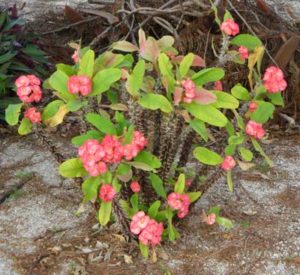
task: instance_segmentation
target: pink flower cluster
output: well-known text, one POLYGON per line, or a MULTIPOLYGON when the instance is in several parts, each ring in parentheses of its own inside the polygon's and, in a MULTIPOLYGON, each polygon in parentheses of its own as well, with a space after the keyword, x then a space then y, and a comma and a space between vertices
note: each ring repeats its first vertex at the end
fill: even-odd
POLYGON ((32 107, 28 109, 24 112, 24 117, 29 119, 32 123, 40 123, 41 121, 41 113, 34 107, 32 107))
POLYGON ((240 46, 238 50, 239 53, 242 60, 244 60, 248 58, 249 56, 249 52, 247 48, 243 46, 240 46))
POLYGON ((253 103, 252 101, 249 105, 249 112, 251 112, 251 113, 255 111, 258 107, 258 103, 253 101, 253 103))
POLYGON ((104 202, 108 202, 112 201, 116 194, 116 192, 114 188, 109 184, 105 184, 101 186, 100 191, 100 197, 104 202))
POLYGON ((101 143, 97 140, 93 139, 88 140, 81 146, 79 148, 78 154, 82 161, 85 169, 88 171, 91 176, 97 176, 103 174, 107 171, 107 164, 111 164, 120 162, 124 156, 128 160, 130 160, 136 156, 146 145, 147 141, 144 136, 141 132, 135 131, 133 135, 133 138, 131 143, 123 146, 116 136, 106 135, 103 139, 101 143))
POLYGON ((90 94, 92 91, 92 82, 90 78, 86 76, 74 76, 76 75, 69 77, 67 84, 68 88, 68 91, 72 94, 81 94, 82 96, 86 96, 90 94))
POLYGON ((287 83, 284 78, 284 74, 283 74, 282 70, 277 67, 273 66, 269 66, 271 67, 267 68, 263 77, 263 83, 267 91, 271 93, 275 93, 280 92, 285 90, 287 86, 287 83))
POLYGON ((232 19, 227 19, 222 23, 220 28, 222 32, 223 32, 227 35, 234 36, 239 33, 240 29, 239 30, 239 25, 232 19))
POLYGON ((246 131, 245 129, 247 135, 254 137, 256 139, 262 139, 265 134, 265 130, 263 128, 262 124, 258 123, 254 121, 250 120, 247 124, 246 127, 246 131))
POLYGON ((193 81, 189 79, 185 79, 187 80, 182 81, 182 86, 184 89, 183 102, 187 103, 191 103, 192 101, 196 96, 195 87, 196 89, 196 87, 193 81))
POLYGON ((42 95, 42 91, 40 87, 41 83, 40 79, 34 75, 23 75, 16 79, 15 84, 17 88, 17 94, 21 101, 26 102, 24 103, 39 102, 41 99, 42 95))
POLYGON ((146 245, 150 244, 154 246, 160 243, 162 234, 164 229, 163 224, 158 222, 146 215, 143 211, 138 211, 132 218, 132 220, 130 224, 130 230, 133 234, 138 235, 139 235, 139 239, 142 244, 146 245))
POLYGON ((201 214, 201 218, 202 222, 203 222, 209 225, 213 225, 216 221, 216 217, 217 217, 215 213, 213 213, 206 215, 206 214, 203 210, 202 216, 201 214))
POLYGON ((147 141, 145 137, 142 133, 138 131, 134 131, 133 135, 132 142, 123 146, 123 153, 126 160, 130 160, 137 156, 137 155, 140 151, 144 149, 147 144, 147 141))
POLYGON ((140 183, 139 185, 138 181, 133 181, 132 183, 131 181, 130 187, 132 191, 132 192, 136 193, 140 192, 141 188, 140 183))
POLYGON ((197 97, 196 88, 196 87, 193 81, 189 79, 186 79, 181 82, 183 89, 181 87, 177 87, 175 88, 174 97, 174 104, 177 105, 181 102, 190 103, 197 97))
POLYGON ((236 163, 236 162, 232 156, 226 156, 224 160, 221 165, 221 168, 226 171, 228 171, 235 167, 236 163))
POLYGON ((174 192, 169 194, 167 200, 170 207, 175 210, 179 210, 178 214, 176 215, 180 218, 181 218, 185 217, 188 214, 189 210, 190 200, 188 195, 186 194, 181 194, 174 192))

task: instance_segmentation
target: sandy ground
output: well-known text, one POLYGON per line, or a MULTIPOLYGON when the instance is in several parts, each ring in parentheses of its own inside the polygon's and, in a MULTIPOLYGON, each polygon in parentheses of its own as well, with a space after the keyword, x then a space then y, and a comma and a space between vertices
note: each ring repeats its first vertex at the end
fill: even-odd
POLYGON ((57 164, 48 151, 38 146, 33 136, 24 138, 9 136, 3 139, 0 145, 0 196, 22 181, 24 186, 12 193, 0 206, 0 275, 25 274, 185 274, 300 274, 300 136, 295 136, 274 138, 271 144, 267 145, 269 153, 275 160, 275 167, 270 170, 263 163, 255 170, 242 173, 238 171, 235 175, 236 191, 232 194, 227 191, 224 180, 220 179, 202 198, 196 205, 189 216, 178 225, 182 238, 175 244, 164 244, 164 250, 159 249, 157 263, 146 262, 140 257, 135 245, 126 243, 113 224, 109 230, 98 228, 91 205, 85 206, 85 212, 80 215, 75 215, 80 205, 81 195, 79 188, 74 182, 60 178, 56 169, 57 164), (224 216, 233 220, 235 225, 229 232, 217 226, 208 226, 200 222, 200 213, 215 205, 221 205, 224 216))

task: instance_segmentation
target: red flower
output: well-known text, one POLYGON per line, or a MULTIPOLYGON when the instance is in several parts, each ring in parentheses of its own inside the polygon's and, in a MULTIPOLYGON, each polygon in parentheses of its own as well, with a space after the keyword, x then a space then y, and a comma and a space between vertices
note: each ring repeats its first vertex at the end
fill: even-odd
POLYGON ((32 123, 40 123, 41 121, 41 113, 34 107, 30 107, 32 108, 27 109, 24 114, 24 117, 29 119, 32 123))
POLYGON ((140 183, 139 185, 138 181, 133 181, 130 185, 131 190, 135 193, 136 193, 140 192, 141 188, 140 183))
POLYGON ((105 184, 101 186, 100 191, 100 197, 104 202, 108 202, 112 201, 116 194, 116 192, 113 187, 109 184, 105 184))
POLYGON ((238 50, 238 51, 240 54, 241 59, 244 60, 248 58, 249 56, 249 52, 247 48, 243 46, 240 46, 238 50))
POLYGON ((261 139, 265 135, 265 131, 262 126, 263 125, 254 121, 251 120, 247 123, 246 128, 246 134, 253 137, 257 139, 261 139))
POLYGON ((284 74, 283 74, 282 70, 277 67, 273 66, 267 68, 263 77, 263 82, 265 87, 267 91, 271 93, 275 93, 280 92, 285 90, 287 86, 287 84, 284 78, 284 74))
POLYGON ((221 31, 222 31, 226 34, 232 36, 234 36, 239 33, 240 29, 239 31, 239 25, 232 19, 228 19, 226 20, 222 23, 220 29, 221 27, 221 31))
POLYGON ((235 167, 236 163, 233 157, 231 156, 226 156, 222 164, 221 163, 221 168, 226 171, 228 171, 235 167))
POLYGON ((42 91, 40 87, 41 82, 40 79, 33 75, 23 75, 16 79, 15 84, 17 88, 17 94, 21 101, 25 102, 26 103, 39 102, 41 99, 42 95, 42 91))

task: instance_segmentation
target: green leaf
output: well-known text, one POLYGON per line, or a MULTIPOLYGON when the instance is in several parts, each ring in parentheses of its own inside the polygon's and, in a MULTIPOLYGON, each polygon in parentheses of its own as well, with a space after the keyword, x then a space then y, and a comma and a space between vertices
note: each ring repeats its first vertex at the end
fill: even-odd
POLYGON ((95 65, 94 69, 97 71, 98 71, 105 68, 114 68, 123 63, 126 57, 120 54, 115 54, 111 52, 107 51, 100 55, 95 61, 95 65))
POLYGON ((76 71, 73 66, 68 65, 60 63, 61 64, 56 64, 56 66, 57 70, 61 71, 68 75, 68 76, 75 75, 76 73, 76 71))
POLYGON ((252 143, 255 150, 261 154, 263 156, 270 167, 273 167, 273 163, 271 159, 267 156, 262 148, 258 142, 253 138, 251 138, 252 143))
POLYGON ((145 71, 145 62, 144 60, 140 60, 135 66, 131 75, 130 74, 126 82, 126 87, 128 92, 134 97, 139 95, 139 91, 141 88, 143 84, 144 75, 145 71))
POLYGON ((187 74, 189 71, 194 59, 194 54, 192 53, 190 53, 185 56, 184 57, 179 66, 179 71, 182 78, 184 78, 187 74))
POLYGON ((162 95, 156 94, 152 94, 150 93, 145 95, 137 102, 143 107, 151 110, 155 110, 159 109, 164 112, 166 113, 170 113, 173 109, 173 108, 171 104, 168 100, 167 98, 162 95))
POLYGON ((87 76, 90 78, 92 78, 94 69, 94 62, 95 54, 93 50, 88 50, 83 56, 80 61, 78 75, 81 76, 87 76))
POLYGON ((223 217, 217 216, 216 219, 216 223, 217 223, 221 226, 225 227, 226 229, 230 229, 234 226, 233 225, 232 221, 228 219, 223 217))
POLYGON ((185 186, 185 176, 184 174, 180 174, 176 183, 175 184, 174 188, 174 192, 181 194, 184 192, 185 186))
POLYGON ((142 162, 133 161, 131 162, 127 162, 127 164, 129 164, 134 167, 138 169, 140 169, 146 171, 155 171, 155 169, 147 164, 142 162))
POLYGON ((89 139, 96 139, 98 140, 102 138, 103 136, 99 131, 93 130, 89 130, 84 134, 77 136, 73 138, 72 139, 72 144, 77 146, 81 146, 83 143, 89 139))
POLYGON ((218 91, 213 93, 217 96, 217 101, 213 104, 216 108, 233 109, 237 109, 239 106, 239 101, 234 97, 227 93, 218 91))
POLYGON ((123 163, 120 163, 118 166, 117 170, 116 168, 116 175, 124 175, 128 174, 131 170, 131 166, 127 164, 123 163))
POLYGON ((165 198, 167 197, 166 192, 163 185, 163 182, 159 176, 155 174, 151 173, 150 174, 149 179, 150 179, 152 186, 157 194, 159 196, 165 198))
POLYGON ((148 216, 149 216, 153 219, 155 219, 158 213, 159 209, 161 205, 161 202, 158 200, 153 203, 151 205, 148 210, 148 216))
POLYGON ((103 226, 107 224, 109 222, 111 214, 112 206, 112 202, 101 202, 98 218, 99 219, 99 223, 103 226))
POLYGON ((258 105, 258 107, 251 115, 251 120, 253 120, 259 123, 264 123, 268 121, 269 119, 273 117, 273 113, 275 109, 274 105, 271 103, 263 101, 257 101, 258 105))
POLYGON ((223 21, 226 21, 228 19, 233 19, 232 15, 231 14, 228 10, 225 10, 225 15, 224 13, 223 21))
POLYGON ((234 109, 233 112, 236 118, 238 127, 243 130, 245 129, 245 125, 243 117, 238 114, 234 109))
POLYGON ((124 40, 122 41, 118 41, 113 44, 112 47, 115 50, 117 50, 125 52, 134 52, 139 50, 139 48, 133 44, 124 40))
POLYGON ((114 83, 120 79, 122 74, 121 70, 116 68, 111 68, 109 69, 104 69, 100 71, 94 76, 93 81, 93 89, 91 95, 90 93, 91 96, 98 95, 108 90, 111 86, 114 83))
POLYGON ((190 112, 193 116, 211 125, 216 126, 223 127, 227 124, 228 120, 227 119, 222 112, 221 112, 214 107, 210 105, 200 105, 194 102, 190 103, 192 104, 183 104, 186 110, 190 112))
POLYGON ((0 64, 3 64, 9 61, 18 54, 16 53, 18 52, 10 53, 12 52, 8 52, 4 54, 1 54, 0 57, 0 64))
POLYGON ((123 144, 128 144, 132 142, 132 139, 134 131, 134 126, 132 125, 131 124, 128 128, 126 133, 124 137, 124 141, 123 144))
POLYGON ((159 49, 163 51, 168 49, 173 46, 173 45, 175 41, 174 37, 170 36, 164 36, 157 41, 157 42, 159 49))
POLYGON ((55 115, 44 121, 47 126, 54 127, 58 125, 63 122, 63 120, 65 116, 69 111, 67 108, 66 104, 62 104, 64 105, 59 106, 59 108, 55 115))
POLYGON ((132 217, 133 215, 133 211, 134 213, 133 209, 132 209, 127 201, 120 199, 119 202, 120 205, 125 214, 129 217, 132 217))
POLYGON ((79 110, 83 107, 87 105, 87 102, 85 101, 76 100, 72 100, 68 102, 66 106, 69 111, 74 112, 79 110))
POLYGON ((149 257, 149 247, 146 245, 145 245, 139 241, 139 248, 143 257, 146 259, 149 257))
POLYGON ((231 144, 227 146, 226 146, 224 151, 226 156, 231 156, 235 154, 236 146, 236 144, 231 144))
POLYGON ((112 135, 116 135, 117 134, 116 129, 114 125, 111 121, 110 119, 106 118, 94 113, 88 113, 86 117, 87 121, 97 128, 100 131, 106 134, 112 135))
POLYGON ((63 72, 58 70, 59 71, 54 72, 49 79, 49 83, 52 88, 53 89, 58 92, 58 97, 59 97, 66 102, 67 102, 76 98, 75 95, 71 94, 68 90, 67 84, 69 77, 66 73, 63 72))
POLYGON ((231 94, 238 99, 247 101, 250 100, 250 95, 247 89, 245 88, 240 84, 236 84, 231 90, 231 94))
POLYGON ((230 192, 233 192, 233 187, 232 174, 230 169, 228 172, 227 170, 227 185, 230 192))
POLYGON ((235 36, 232 40, 231 38, 230 44, 238 46, 243 46, 250 50, 254 50, 256 48, 260 46, 262 46, 262 44, 261 40, 257 37, 252 35, 246 34, 242 34, 235 36))
POLYGON ((19 119, 20 112, 23 105, 23 103, 19 103, 21 104, 9 104, 5 111, 5 119, 8 124, 12 126, 16 125, 18 123, 19 119))
POLYGON ((130 204, 131 202, 132 208, 135 209, 133 210, 137 212, 139 209, 139 201, 138 194, 136 193, 132 195, 130 199, 130 204))
POLYGON ((82 191, 84 195, 84 202, 90 201, 98 196, 98 189, 101 183, 100 178, 101 177, 89 177, 83 182, 82 187, 82 191))
POLYGON ((61 164, 59 167, 59 171, 60 175, 66 178, 82 177, 86 175, 87 173, 83 166, 83 165, 80 159, 78 158, 72 158, 74 159, 69 159, 61 164))
POLYGON ((200 197, 202 193, 200 192, 190 192, 186 194, 190 197, 189 198, 190 202, 192 203, 198 200, 200 197))
POLYGON ((192 76, 192 79, 197 86, 203 85, 210 82, 214 82, 223 78, 225 74, 224 70, 220 68, 209 68, 200 71, 192 76))
POLYGON ((252 161, 253 157, 253 153, 251 151, 244 147, 240 147, 239 150, 239 152, 243 160, 248 161, 252 161))
POLYGON ((134 161, 144 163, 155 169, 156 169, 161 167, 161 163, 159 159, 151 153, 147 151, 142 151, 135 157, 134 161))
POLYGON ((229 120, 228 122, 225 127, 226 127, 226 130, 229 136, 231 136, 235 134, 235 130, 233 125, 229 120))
POLYGON ((267 96, 271 101, 274 105, 280 106, 284 106, 284 101, 281 93, 267 93, 267 96))
POLYGON ((42 117, 43 121, 45 121, 54 116, 58 111, 60 107, 60 106, 64 105, 64 102, 61 100, 55 100, 51 102, 44 108, 43 114, 42 112, 42 117))
POLYGON ((194 149, 193 154, 196 159, 202 163, 209 165, 218 165, 222 163, 223 162, 223 158, 218 154, 204 147, 198 147, 194 149))
POLYGON ((210 214, 214 213, 216 216, 220 216, 220 214, 221 208, 218 206, 213 206, 215 207, 211 207, 208 212, 208 214, 210 214))
POLYGON ((168 57, 165 53, 161 53, 159 56, 158 61, 158 63, 161 75, 164 76, 168 75, 169 76, 173 78, 172 68, 173 66, 168 57))
POLYGON ((32 130, 32 122, 27 118, 23 118, 20 125, 18 129, 18 133, 21 135, 25 135, 29 134, 32 130))
POLYGON ((228 143, 231 144, 238 145, 243 143, 245 138, 242 134, 242 136, 238 136, 234 135, 232 136, 230 136, 228 140, 228 143))
POLYGON ((191 128, 195 130, 202 138, 203 140, 207 142, 208 140, 208 134, 207 130, 205 126, 205 123, 203 121, 196 119, 192 120, 190 120, 189 123, 191 128))

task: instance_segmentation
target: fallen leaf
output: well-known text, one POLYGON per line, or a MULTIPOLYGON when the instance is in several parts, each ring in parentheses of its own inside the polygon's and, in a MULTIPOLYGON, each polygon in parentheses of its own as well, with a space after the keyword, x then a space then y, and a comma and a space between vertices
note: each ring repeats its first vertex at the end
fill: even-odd
POLYGON ((253 216, 257 214, 257 211, 249 209, 248 210, 244 210, 243 212, 244 214, 249 216, 253 216))
POLYGON ((126 264, 133 264, 132 258, 133 257, 126 254, 122 255, 124 256, 124 260, 126 264))
POLYGON ((254 167, 255 165, 255 164, 250 162, 246 162, 238 161, 238 164, 240 168, 244 171, 246 171, 254 167))
POLYGON ((300 43, 300 36, 293 35, 293 36, 282 45, 278 51, 274 59, 275 59, 276 62, 281 69, 284 70, 294 55, 296 50, 300 43))
POLYGON ((59 246, 55 246, 51 248, 48 248, 48 250, 56 254, 57 254, 62 251, 62 248, 59 246))
POLYGON ((123 238, 125 237, 119 234, 111 234, 121 242, 126 242, 125 238, 123 238))

